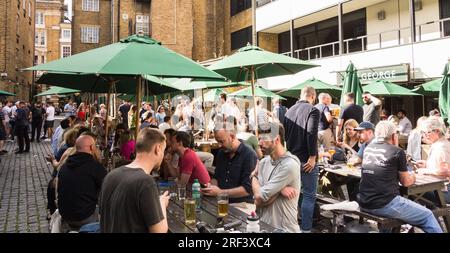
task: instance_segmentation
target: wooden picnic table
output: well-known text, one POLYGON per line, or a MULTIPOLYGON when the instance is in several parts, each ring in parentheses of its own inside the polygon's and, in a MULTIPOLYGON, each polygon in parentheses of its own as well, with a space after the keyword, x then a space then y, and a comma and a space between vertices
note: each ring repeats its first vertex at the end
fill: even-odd
MULTIPOLYGON (((416 180, 414 184, 408 187, 401 186, 400 189, 401 194, 416 202, 426 203, 430 203, 432 202, 422 197, 426 192, 433 192, 436 196, 439 201, 438 205, 435 207, 437 208, 436 213, 438 213, 443 217, 447 232, 450 232, 450 211, 446 204, 444 195, 441 190, 445 187, 447 180, 430 175, 416 174, 416 180)), ((323 169, 327 172, 342 176, 347 177, 361 178, 361 167, 357 166, 351 170, 346 164, 336 164, 323 169)))
MULTIPOLYGON (((195 224, 189 225, 185 223, 184 210, 184 203, 175 199, 171 199, 167 211, 169 231, 172 233, 198 233, 198 231, 195 224)), ((196 212, 196 222, 204 221, 213 228, 217 225, 218 219, 216 197, 202 196, 201 206, 201 210, 196 212)), ((247 214, 231 205, 229 207, 228 216, 223 218, 223 224, 228 224, 240 220, 242 225, 234 229, 245 233, 246 229, 247 214)), ((261 231, 269 233, 273 232, 275 228, 268 224, 261 221, 259 222, 261 231)))

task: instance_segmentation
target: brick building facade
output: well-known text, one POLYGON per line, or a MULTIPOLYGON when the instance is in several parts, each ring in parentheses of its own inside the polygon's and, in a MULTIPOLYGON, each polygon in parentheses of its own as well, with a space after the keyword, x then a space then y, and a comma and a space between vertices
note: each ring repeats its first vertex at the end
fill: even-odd
POLYGON ((231 53, 231 33, 251 25, 251 8, 231 17, 229 0, 73 0, 73 27, 72 50, 74 54, 95 48, 107 45, 142 30, 147 34, 159 41, 165 46, 194 60, 202 61, 220 57, 231 53))
MULTIPOLYGON (((64 19, 64 13, 65 9, 64 4, 64 0, 36 0, 36 5, 35 40, 35 51, 34 62, 36 65, 66 57, 71 55, 71 25, 68 21, 64 19)), ((39 93, 45 90, 47 88, 40 85, 36 85, 33 90, 33 94, 39 93)), ((42 73, 38 71, 36 74, 37 79, 42 73)))
POLYGON ((0 3, 0 89, 8 91, 17 94, 16 98, 28 100, 30 96, 30 88, 33 82, 33 74, 29 71, 21 72, 22 69, 32 66, 34 57, 35 0, 2 0, 0 3))

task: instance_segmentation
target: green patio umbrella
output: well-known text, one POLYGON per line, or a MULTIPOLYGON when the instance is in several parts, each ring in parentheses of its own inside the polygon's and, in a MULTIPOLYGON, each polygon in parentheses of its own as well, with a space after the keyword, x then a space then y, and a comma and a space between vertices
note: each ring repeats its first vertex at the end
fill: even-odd
MULTIPOLYGON (((256 79, 261 78, 273 77, 278 76, 295 74, 301 71, 318 66, 314 64, 287 56, 266 51, 258 47, 248 44, 247 46, 240 49, 235 53, 208 67, 211 70, 213 70, 233 81, 239 82, 242 81, 250 81, 252 86, 252 91, 254 107, 255 109, 256 107, 255 91, 254 90, 256 79)), ((255 112, 255 119, 257 119, 256 114, 256 109, 255 112)), ((258 122, 254 123, 258 126, 258 122)))
POLYGON ((425 83, 414 89, 412 91, 419 94, 430 96, 436 95, 437 96, 439 94, 442 81, 443 78, 439 78, 425 83))
POLYGON ((161 46, 161 43, 145 35, 133 35, 123 39, 119 42, 102 47, 36 66, 26 69, 27 70, 58 72, 87 73, 105 76, 126 75, 130 76, 151 75, 159 77, 186 77, 212 79, 223 79, 223 77, 209 70, 197 63, 167 48, 161 46))
POLYGON ((449 117, 450 111, 450 62, 448 62, 445 66, 443 73, 443 78, 441 84, 441 86, 439 96, 439 104, 440 112, 441 116, 444 120, 447 119, 447 121, 450 125, 450 115, 449 117))
MULTIPOLYGON (((185 77, 211 79, 224 79, 222 76, 209 70, 188 58, 162 46, 160 42, 142 34, 130 36, 116 43, 61 59, 26 69, 26 70, 43 71, 71 74, 73 78, 78 79, 78 74, 88 74, 94 76, 91 80, 90 86, 99 85, 100 80, 104 80, 107 87, 105 89, 109 96, 114 84, 126 77, 135 78, 135 86, 139 105, 141 94, 141 84, 143 75, 150 75, 158 77, 185 77)), ((67 83, 67 79, 57 86, 72 88, 67 83)), ((138 118, 135 125, 139 126, 138 118)))
POLYGON ((346 74, 344 80, 340 102, 340 106, 343 107, 345 104, 344 98, 345 94, 351 92, 355 94, 355 104, 362 106, 363 104, 362 97, 362 93, 363 93, 360 81, 357 75, 357 70, 351 61, 346 70, 346 74))
POLYGON ((52 86, 51 88, 46 91, 40 93, 34 96, 41 96, 54 95, 67 94, 78 93, 81 91, 79 90, 78 90, 66 88, 56 86, 52 86))
POLYGON ((16 96, 16 94, 1 90, 0 91, 0 96, 16 96))
POLYGON ((221 88, 238 86, 251 85, 245 82, 234 82, 222 80, 195 80, 188 78, 181 78, 179 79, 169 78, 167 79, 163 79, 168 82, 178 89, 183 91, 192 90, 199 90, 217 88, 221 88))
POLYGON ((277 94, 285 97, 298 98, 299 98, 301 91, 304 87, 309 86, 313 87, 316 91, 318 93, 326 92, 333 96, 338 97, 341 95, 342 89, 337 86, 331 85, 313 77, 313 78, 294 86, 283 90, 279 92, 277 92, 277 94))
POLYGON ((370 92, 372 95, 379 96, 393 97, 400 96, 420 96, 420 94, 418 94, 406 88, 385 80, 377 80, 363 87, 364 92, 370 92))
POLYGON ((229 96, 232 97, 245 97, 243 98, 256 96, 259 97, 272 98, 276 98, 280 99, 285 100, 283 97, 269 90, 263 88, 259 86, 256 86, 254 90, 254 94, 253 96, 251 87, 245 88, 230 94, 229 96))

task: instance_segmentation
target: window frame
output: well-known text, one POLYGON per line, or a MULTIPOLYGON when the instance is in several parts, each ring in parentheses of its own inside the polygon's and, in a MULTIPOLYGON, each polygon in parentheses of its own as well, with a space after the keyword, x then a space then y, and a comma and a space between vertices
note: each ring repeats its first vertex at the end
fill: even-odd
POLYGON ((82 0, 82 11, 91 12, 99 12, 100 6, 100 1, 98 0, 82 0))
POLYGON ((98 26, 85 26, 81 27, 81 43, 88 44, 98 44, 100 40, 100 27, 98 26), (89 38, 90 32, 92 36, 89 38))

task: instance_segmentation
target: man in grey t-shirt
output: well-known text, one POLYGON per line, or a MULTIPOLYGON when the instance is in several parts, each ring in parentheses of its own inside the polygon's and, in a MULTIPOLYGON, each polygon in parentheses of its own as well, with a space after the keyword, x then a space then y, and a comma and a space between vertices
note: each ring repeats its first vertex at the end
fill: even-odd
POLYGON ((251 176, 252 182, 252 189, 254 194, 255 204, 260 212, 261 220, 277 228, 293 233, 300 233, 300 228, 297 220, 298 210, 298 203, 300 187, 300 162, 298 158, 285 150, 284 145, 284 129, 282 125, 278 123, 269 123, 265 130, 262 126, 259 131, 259 142, 263 153, 267 156, 260 161, 260 163, 253 172, 251 176))
POLYGON ((382 104, 381 100, 370 94, 370 92, 364 92, 363 95, 363 99, 364 103, 363 108, 364 112, 363 121, 367 121, 373 124, 373 125, 377 125, 380 120, 381 108, 381 104, 382 104))

